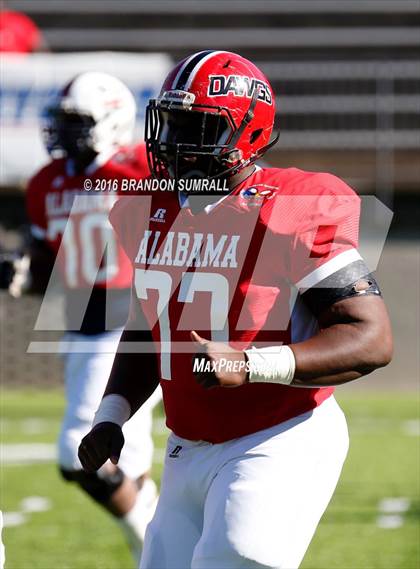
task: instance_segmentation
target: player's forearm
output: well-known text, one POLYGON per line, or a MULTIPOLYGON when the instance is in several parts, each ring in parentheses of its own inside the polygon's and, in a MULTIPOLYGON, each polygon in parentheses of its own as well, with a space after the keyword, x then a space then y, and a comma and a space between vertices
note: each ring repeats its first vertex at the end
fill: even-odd
POLYGON ((291 385, 315 387, 333 385, 339 385, 356 379, 388 364, 391 358, 391 352, 386 334, 378 325, 367 322, 354 322, 343 324, 336 324, 321 331, 309 340, 290 345, 296 359, 295 376, 291 385))
POLYGON ((103 396, 114 394, 120 395, 128 401, 131 409, 131 416, 135 413, 152 394, 155 390, 159 383, 158 374, 157 362, 155 353, 146 352, 148 353, 138 352, 130 353, 128 343, 143 342, 148 341, 149 345, 152 345, 150 336, 142 332, 130 330, 125 330, 121 337, 119 348, 116 354, 114 362, 105 392, 103 396))
POLYGON ((28 294, 40 295, 45 293, 50 279, 54 264, 54 255, 45 242, 37 239, 32 239, 32 240, 27 249, 27 254, 30 258, 29 273, 29 285, 25 292, 28 294))

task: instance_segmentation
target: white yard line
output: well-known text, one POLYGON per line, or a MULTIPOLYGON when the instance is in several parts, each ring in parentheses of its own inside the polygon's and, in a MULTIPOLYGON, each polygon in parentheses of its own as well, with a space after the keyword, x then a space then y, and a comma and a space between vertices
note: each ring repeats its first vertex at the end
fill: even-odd
POLYGON ((3 511, 3 527, 15 527, 23 524, 27 522, 27 518, 25 514, 21 512, 7 512, 3 511))
MULTIPOLYGON (((53 429, 55 430, 57 426, 57 421, 53 419, 44 419, 40 417, 29 417, 24 419, 0 419, 0 429, 3 433, 3 439, 7 438, 7 435, 6 431, 20 432, 30 436, 36 435, 49 432, 53 429)), ((165 417, 157 417, 153 419, 153 433, 157 435, 166 435, 170 432, 166 425, 165 417)))
POLYGON ((55 444, 39 443, 20 443, 16 444, 4 444, 0 445, 0 456, 2 464, 11 465, 23 465, 35 463, 50 462, 54 462, 56 459, 57 453, 55 444))
POLYGON ((405 513, 410 507, 410 499, 403 497, 396 498, 385 498, 380 501, 378 507, 379 511, 383 513, 405 513))
MULTIPOLYGON (((0 444, 0 460, 4 465, 13 466, 24 466, 29 464, 46 463, 54 463, 58 457, 55 443, 16 443, 14 444, 0 444)), ((51 426, 51 420, 34 417, 30 417, 26 419, 15 421, 7 419, 2 420, 3 439, 6 438, 4 431, 12 428, 16 430, 17 425, 20 432, 30 435, 36 435, 49 430, 51 426)), ((396 423, 387 419, 373 420, 369 418, 360 418, 349 422, 353 434, 378 432, 388 428, 395 430, 396 423)), ((398 422, 401 430, 406 436, 420 436, 420 422, 417 418, 398 422)), ((163 417, 156 417, 153 421, 153 434, 161 436, 170 434, 163 417)), ((154 458, 154 464, 163 464, 165 455, 165 449, 155 447, 154 458)))
POLYGON ((41 512, 50 510, 52 506, 51 500, 45 497, 39 496, 28 496, 22 500, 20 504, 20 508, 23 512, 28 513, 41 512))
MULTIPOLYGON (((3 465, 8 466, 24 466, 29 464, 44 463, 52 463, 56 461, 57 457, 56 444, 34 443, 20 443, 18 444, 6 444, 0 445, 0 460, 3 465)), ((163 464, 165 455, 165 449, 159 448, 155 448, 153 459, 154 464, 163 464)))
POLYGON ((420 420, 418 419, 410 419, 412 420, 407 420, 402 423, 402 427, 404 434, 408 435, 409 436, 420 436, 420 420))
POLYGON ((51 501, 48 498, 39 496, 29 496, 20 501, 20 511, 13 511, 11 512, 3 511, 3 527, 14 527, 22 525, 28 522, 28 514, 33 513, 47 511, 51 509, 52 505, 51 501))
POLYGON ((33 435, 48 432, 49 428, 51 428, 51 422, 41 418, 29 418, 25 419, 20 423, 22 432, 26 434, 33 435))
POLYGON ((402 515, 397 514, 391 515, 387 514, 385 515, 378 515, 377 517, 376 524, 379 528, 384 529, 396 529, 400 527, 404 524, 404 520, 402 515))
POLYGON ((380 501, 378 505, 379 514, 378 515, 376 521, 377 526, 383 529, 395 529, 400 527, 405 523, 404 514, 409 510, 411 502, 407 497, 399 497, 397 498, 385 498, 380 501))

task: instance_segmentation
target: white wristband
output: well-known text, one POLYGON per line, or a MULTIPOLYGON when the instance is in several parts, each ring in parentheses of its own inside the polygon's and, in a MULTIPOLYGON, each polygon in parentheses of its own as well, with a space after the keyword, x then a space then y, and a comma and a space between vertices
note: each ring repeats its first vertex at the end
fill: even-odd
POLYGON ((129 403, 123 396, 116 394, 109 394, 103 398, 95 414, 92 426, 94 426, 102 422, 112 422, 122 427, 125 422, 130 418, 131 412, 131 408, 129 403))
POLYGON ((295 370, 295 358, 293 352, 289 346, 282 345, 280 346, 272 346, 264 348, 257 348, 253 347, 249 350, 244 350, 248 358, 249 380, 250 383, 258 382, 267 383, 273 383, 289 385, 293 381, 295 370))

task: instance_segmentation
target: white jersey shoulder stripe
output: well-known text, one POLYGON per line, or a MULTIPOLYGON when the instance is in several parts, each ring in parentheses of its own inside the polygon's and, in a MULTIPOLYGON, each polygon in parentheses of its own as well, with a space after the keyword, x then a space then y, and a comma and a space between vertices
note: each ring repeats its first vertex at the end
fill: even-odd
POLYGON ((314 286, 332 274, 341 269, 349 264, 362 259, 360 253, 355 249, 351 249, 339 254, 329 261, 317 268, 294 285, 299 289, 308 289, 314 286))

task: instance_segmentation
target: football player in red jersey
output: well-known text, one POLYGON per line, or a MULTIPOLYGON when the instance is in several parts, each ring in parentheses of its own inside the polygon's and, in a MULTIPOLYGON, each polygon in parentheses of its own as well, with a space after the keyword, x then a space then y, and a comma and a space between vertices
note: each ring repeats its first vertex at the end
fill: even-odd
POLYGON ((222 191, 197 195, 158 193, 145 200, 136 196, 120 199, 109 216, 133 265, 133 293, 130 315, 92 431, 83 440, 78 453, 86 472, 95 472, 110 455, 117 462, 122 443, 121 426, 147 399, 160 379, 170 434, 159 503, 154 517, 147 529, 141 568, 298 568, 319 521, 332 496, 347 453, 348 436, 345 418, 333 396, 334 387, 365 375, 390 361, 393 344, 390 325, 379 287, 358 252, 359 198, 345 183, 331 174, 258 167, 255 163, 273 143, 274 94, 268 80, 255 65, 237 54, 221 51, 205 51, 190 56, 177 65, 165 80, 159 98, 150 102, 147 111, 146 143, 153 176, 186 182, 189 178, 221 182, 222 191), (139 341, 144 345, 145 333, 140 330, 142 313, 146 316, 156 352, 127 353, 125 341, 139 341))
MULTIPOLYGON (((140 179, 149 173, 144 145, 130 147, 135 123, 136 107, 133 95, 119 79, 105 73, 87 72, 77 76, 65 86, 47 112, 44 142, 53 159, 30 180, 26 197, 32 237, 30 251, 33 292, 45 290, 55 260, 65 291, 65 306, 67 333, 64 343, 68 352, 64 356, 66 397, 67 403, 59 439, 58 458, 61 473, 66 480, 75 482, 119 521, 138 560, 145 530, 156 503, 156 487, 149 475, 153 450, 151 435, 151 412, 156 396, 127 423, 124 433, 126 444, 118 466, 108 463, 97 473, 87 474, 81 467, 77 454, 79 443, 90 428, 108 378, 123 326, 127 320, 132 272, 130 263, 117 241, 108 219, 109 211, 117 199, 122 179, 140 179), (93 187, 100 182, 103 191, 86 193, 86 182, 93 187)), ((11 284, 12 293, 16 283, 11 284)))

